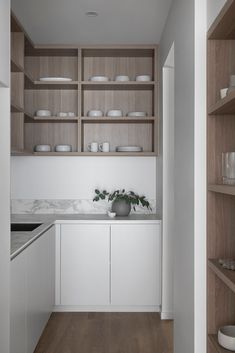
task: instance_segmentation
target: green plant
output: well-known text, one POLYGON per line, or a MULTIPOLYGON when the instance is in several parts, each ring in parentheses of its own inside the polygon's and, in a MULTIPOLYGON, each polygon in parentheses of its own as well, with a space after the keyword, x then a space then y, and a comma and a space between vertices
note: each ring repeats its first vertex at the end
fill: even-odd
POLYGON ((111 193, 106 191, 106 190, 101 191, 97 189, 95 191, 95 196, 93 200, 94 201, 104 200, 106 199, 110 202, 112 202, 118 200, 124 200, 133 207, 133 208, 136 212, 136 206, 138 205, 142 205, 142 206, 147 208, 147 209, 151 210, 150 204, 148 200, 147 200, 145 196, 140 196, 132 191, 130 191, 126 192, 125 189, 119 190, 115 190, 115 191, 111 193))

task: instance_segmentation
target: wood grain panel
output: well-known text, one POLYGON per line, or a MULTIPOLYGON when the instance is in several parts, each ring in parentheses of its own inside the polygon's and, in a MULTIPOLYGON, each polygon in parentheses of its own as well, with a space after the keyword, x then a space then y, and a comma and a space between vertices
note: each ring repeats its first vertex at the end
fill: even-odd
POLYGON ((24 68, 24 34, 20 32, 15 32, 11 33, 11 59, 17 64, 21 67, 24 68))
POLYGON ((42 109, 49 109, 54 116, 59 112, 75 112, 76 116, 78 116, 78 94, 77 90, 25 90, 25 110, 33 116, 37 110, 42 109))
POLYGON ((25 67, 26 71, 30 74, 35 81, 39 80, 40 77, 65 77, 70 78, 74 81, 77 81, 78 77, 78 61, 77 57, 70 57, 58 56, 60 57, 52 56, 33 56, 35 57, 25 56, 25 67))
POLYGON ((123 112, 123 116, 132 111, 143 111, 147 112, 148 116, 153 116, 153 90, 120 90, 83 90, 83 110, 82 112, 83 116, 86 116, 89 110, 97 109, 103 111, 105 115, 108 110, 115 109, 121 109, 123 112))
POLYGON ((87 147, 89 143, 93 141, 102 142, 110 142, 111 151, 115 151, 116 147, 122 145, 135 145, 143 147, 143 151, 149 152, 153 152, 153 140, 152 136, 153 130, 153 126, 151 123, 147 124, 139 123, 140 124, 134 123, 130 124, 130 123, 119 124, 119 123, 113 124, 109 123, 95 124, 87 124, 83 123, 83 134, 84 138, 83 143, 83 151, 87 151, 87 147))
POLYGON ((24 75, 23 73, 15 72, 13 73, 11 73, 11 102, 17 106, 18 106, 23 109, 24 109, 24 75))
POLYGON ((14 151, 20 151, 24 150, 24 114, 22 113, 12 113, 11 116, 11 150, 14 151))
POLYGON ((50 144, 54 150, 55 145, 60 144, 68 144, 72 145, 72 151, 77 151, 77 123, 63 123, 65 122, 58 123, 52 122, 54 123, 45 123, 29 123, 25 124, 25 149, 30 151, 34 150, 35 145, 40 144, 50 144))

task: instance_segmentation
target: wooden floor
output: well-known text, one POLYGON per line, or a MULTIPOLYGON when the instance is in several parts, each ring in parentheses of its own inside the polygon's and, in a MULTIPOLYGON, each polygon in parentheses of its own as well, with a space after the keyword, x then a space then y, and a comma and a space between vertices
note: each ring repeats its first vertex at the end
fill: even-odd
POLYGON ((155 313, 53 313, 46 327, 34 353, 173 353, 173 325, 171 321, 161 321, 159 314, 155 313))

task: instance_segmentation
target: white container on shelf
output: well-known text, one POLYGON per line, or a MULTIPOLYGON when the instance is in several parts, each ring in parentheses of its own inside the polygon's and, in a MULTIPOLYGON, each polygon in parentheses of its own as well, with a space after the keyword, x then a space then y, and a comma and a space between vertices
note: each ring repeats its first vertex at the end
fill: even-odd
POLYGON ((40 110, 36 111, 36 116, 39 117, 50 117, 51 115, 51 111, 49 110, 40 110))
POLYGON ((72 146, 70 145, 56 145, 55 150, 57 152, 72 152, 72 146))
POLYGON ((110 110, 107 112, 107 116, 110 117, 122 117, 123 115, 123 114, 122 110, 110 110))
POLYGON ((57 117, 61 118, 65 118, 69 115, 65 112, 58 112, 57 115, 57 117))
POLYGON ((130 80, 129 76, 125 75, 118 75, 115 77, 115 81, 120 82, 125 82, 130 81, 130 80))
POLYGON ((145 112, 141 112, 135 111, 137 112, 130 112, 126 115, 129 117, 146 117, 147 115, 147 113, 145 112))
POLYGON ((36 145, 34 149, 36 153, 37 152, 51 152, 51 145, 45 145, 41 144, 43 145, 36 145))
POLYGON ((97 82, 104 82, 109 81, 109 78, 106 76, 92 76, 90 79, 90 81, 97 82))
POLYGON ((100 110, 92 110, 88 111, 88 112, 87 116, 90 117, 102 117, 103 116, 103 112, 100 110))
POLYGON ((222 171, 223 183, 226 184, 231 185, 235 185, 235 152, 225 152, 227 153, 222 153, 222 171))
POLYGON ((136 81, 144 82, 151 81, 151 76, 149 75, 137 75, 136 77, 136 81))
POLYGON ((227 96, 228 92, 228 88, 224 88, 220 90, 220 95, 221 99, 225 98, 227 96))
POLYGON ((72 80, 71 78, 63 77, 41 77, 39 80, 43 82, 54 82, 52 81, 61 82, 71 82, 72 80))
POLYGON ((235 351, 235 326, 233 325, 229 326, 224 326, 219 329, 218 334, 218 341, 221 346, 231 351, 235 351))

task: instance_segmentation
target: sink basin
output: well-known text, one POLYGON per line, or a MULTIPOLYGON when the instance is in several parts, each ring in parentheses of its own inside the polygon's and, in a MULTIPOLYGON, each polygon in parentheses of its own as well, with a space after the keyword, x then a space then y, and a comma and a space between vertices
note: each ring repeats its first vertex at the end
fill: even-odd
POLYGON ((39 227, 43 223, 12 223, 11 226, 11 231, 21 232, 32 231, 39 227))

